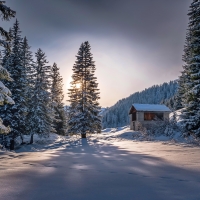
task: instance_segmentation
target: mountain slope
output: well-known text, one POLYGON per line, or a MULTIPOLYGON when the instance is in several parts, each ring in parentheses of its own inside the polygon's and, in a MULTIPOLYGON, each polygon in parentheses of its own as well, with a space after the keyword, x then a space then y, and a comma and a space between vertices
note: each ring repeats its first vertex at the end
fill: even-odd
POLYGON ((126 98, 120 100, 114 105, 108 109, 104 112, 103 113, 102 122, 103 128, 107 128, 125 126, 129 124, 129 117, 128 113, 130 108, 133 103, 155 104, 159 104, 166 101, 174 96, 177 90, 177 85, 178 87, 177 81, 171 81, 168 83, 164 83, 160 85, 155 85, 140 92, 137 92, 133 94, 126 98))

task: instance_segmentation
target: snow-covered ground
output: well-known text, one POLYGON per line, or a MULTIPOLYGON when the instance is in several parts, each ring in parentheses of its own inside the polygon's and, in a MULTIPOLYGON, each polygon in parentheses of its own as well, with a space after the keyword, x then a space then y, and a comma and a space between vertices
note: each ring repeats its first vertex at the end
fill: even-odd
POLYGON ((200 147, 195 139, 184 139, 178 135, 171 137, 155 137, 147 138, 137 132, 130 131, 128 127, 124 127, 116 129, 106 129, 101 134, 88 136, 86 140, 76 136, 70 137, 63 137, 51 134, 50 138, 46 141, 38 137, 33 145, 25 145, 14 152, 0 151, 0 199, 17 200, 86 200, 90 199, 101 200, 158 200, 200 200, 200 147))

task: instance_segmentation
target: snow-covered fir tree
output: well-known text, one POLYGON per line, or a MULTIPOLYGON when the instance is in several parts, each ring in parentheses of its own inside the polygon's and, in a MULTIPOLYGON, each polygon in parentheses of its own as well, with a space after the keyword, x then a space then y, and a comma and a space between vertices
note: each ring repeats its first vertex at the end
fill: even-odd
POLYGON ((177 92, 174 97, 174 104, 173 108, 175 108, 172 110, 178 110, 184 107, 183 106, 182 98, 185 91, 184 92, 185 87, 184 89, 185 80, 185 76, 184 72, 181 72, 181 76, 179 76, 178 85, 177 92))
POLYGON ((8 71, 12 76, 13 81, 11 82, 5 82, 5 84, 10 90, 12 94, 12 97, 15 103, 14 105, 4 105, 3 109, 1 109, 1 116, 5 124, 6 125, 11 127, 12 143, 15 138, 20 135, 21 136, 26 133, 26 126, 25 121, 26 123, 27 108, 26 101, 27 93, 26 95, 27 87, 27 79, 25 66, 23 66, 22 59, 22 43, 21 32, 19 26, 19 22, 16 20, 12 29, 10 33, 12 38, 11 47, 11 53, 8 55, 6 52, 3 61, 3 65, 8 71))
MULTIPOLYGON (((26 93, 26 97, 27 113, 25 121, 26 129, 26 134, 30 134, 31 133, 31 129, 32 127, 30 126, 31 122, 31 110, 34 102, 32 101, 32 97, 34 92, 34 88, 36 77, 35 79, 36 75, 35 64, 33 60, 33 56, 29 46, 27 38, 26 37, 23 39, 22 46, 22 64, 26 70, 27 82, 26 92, 25 90, 24 92, 26 93)), ((22 141, 23 143, 23 140, 22 141)))
POLYGON ((66 134, 66 127, 67 129, 66 123, 66 119, 63 101, 64 97, 63 90, 63 79, 60 74, 59 69, 56 63, 54 63, 51 70, 52 70, 51 74, 52 78, 52 85, 51 92, 53 107, 55 115, 55 120, 54 118, 53 124, 57 134, 64 135, 66 134))
POLYGON ((41 49, 37 49, 39 50, 35 53, 36 59, 35 66, 35 79, 33 87, 33 92, 31 96, 32 107, 29 111, 29 116, 30 125, 29 125, 31 132, 31 136, 30 143, 33 143, 33 138, 34 134, 37 134, 43 136, 48 136, 50 132, 54 130, 52 126, 53 126, 53 116, 52 109, 51 92, 50 94, 51 86, 51 66, 46 66, 47 62, 45 54, 41 49))
POLYGON ((98 85, 96 81, 96 77, 94 75, 96 69, 91 52, 91 48, 89 42, 87 41, 82 43, 79 49, 78 53, 76 57, 77 59, 73 67, 73 72, 71 85, 71 89, 69 89, 69 98, 70 105, 68 115, 68 133, 77 134, 81 134, 82 138, 86 138, 86 133, 95 133, 101 131, 101 118, 99 114, 100 113, 100 109, 98 101, 100 97, 99 96, 99 92, 98 85))
MULTIPOLYGON (((0 1, 0 13, 1 19, 5 21, 9 21, 11 18, 15 17, 16 12, 11 9, 5 5, 5 1, 0 1)), ((9 33, 6 31, 1 27, 0 28, 0 34, 2 38, 0 38, 0 46, 2 46, 7 49, 10 50, 10 46, 9 43, 11 40, 9 33)))
MULTIPOLYGON (((11 95, 11 93, 9 89, 0 81, 0 104, 1 106, 7 104, 14 104, 14 102, 12 98, 10 97, 11 95)), ((0 57, 0 80, 13 81, 11 77, 10 76, 10 75, 6 69, 2 67, 1 55, 0 57)), ((10 128, 3 125, 3 122, 1 118, 0 119, 0 134, 6 134, 10 132, 10 128)))
MULTIPOLYGON (((187 88, 187 82, 189 82, 189 77, 186 70, 184 70, 184 68, 186 69, 187 67, 187 65, 184 65, 183 68, 183 71, 181 71, 181 75, 179 76, 178 83, 178 87, 177 92, 175 96, 175 101, 174 106, 175 110, 177 110, 183 108, 185 103, 187 104, 184 99, 184 94, 186 94, 188 89, 187 88)), ((183 61, 186 62, 186 59, 189 58, 191 53, 189 48, 188 47, 190 44, 191 37, 188 30, 186 34, 186 42, 184 48, 184 52, 183 61)))
POLYGON ((188 32, 186 38, 186 44, 184 49, 183 62, 184 60, 183 72, 185 76, 184 79, 184 84, 181 86, 184 93, 182 96, 182 101, 184 105, 183 114, 184 118, 185 126, 186 129, 189 134, 194 134, 199 137, 200 137, 200 33, 199 29, 200 19, 200 0, 193 0, 190 7, 188 15, 189 17, 188 32))
MULTIPOLYGON (((14 104, 14 102, 10 96, 11 96, 11 92, 10 91, 2 82, 4 80, 8 81, 12 81, 12 78, 11 78, 9 73, 8 72, 2 65, 2 60, 1 51, 0 53, 0 80, 3 80, 1 81, 0 82, 0 105, 3 105, 7 103, 10 104, 14 104)), ((15 16, 15 11, 11 10, 10 8, 6 6, 4 1, 0 1, 0 13, 2 20, 6 20, 7 21, 11 19, 11 18, 15 16)), ((6 31, 1 27, 0 28, 0 34, 2 38, 0 40, 0 46, 2 46, 4 47, 6 52, 10 51, 10 46, 9 41, 10 43, 11 39, 8 32, 6 31)), ((10 128, 3 125, 3 122, 1 118, 0 119, 0 134, 6 134, 10 132, 10 128)))

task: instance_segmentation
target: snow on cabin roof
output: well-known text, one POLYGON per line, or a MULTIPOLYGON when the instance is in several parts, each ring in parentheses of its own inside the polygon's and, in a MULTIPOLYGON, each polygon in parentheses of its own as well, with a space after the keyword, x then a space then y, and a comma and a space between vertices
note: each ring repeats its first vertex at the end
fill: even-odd
POLYGON ((133 104, 134 108, 138 111, 158 111, 167 112, 171 112, 171 111, 167 106, 159 104, 133 104))

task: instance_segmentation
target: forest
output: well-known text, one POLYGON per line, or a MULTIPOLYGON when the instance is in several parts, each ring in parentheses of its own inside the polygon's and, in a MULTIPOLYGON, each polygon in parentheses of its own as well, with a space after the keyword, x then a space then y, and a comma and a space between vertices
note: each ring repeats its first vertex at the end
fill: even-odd
MULTIPOLYGON (((24 37, 21 30, 19 21, 16 19, 12 28, 7 32, 1 27, 1 34, 2 38, 0 41, 1 47, 0 56, 1 60, 0 73, 1 82, 0 83, 1 90, 0 97, 0 115, 1 119, 0 124, 1 141, 3 141, 5 146, 14 149, 15 141, 17 137, 21 137, 21 144, 25 144, 23 138, 26 134, 30 136, 30 144, 34 143, 34 135, 39 135, 42 137, 48 137, 50 133, 55 133, 61 135, 70 135, 77 134, 84 138, 87 134, 100 133, 102 129, 125 126, 129 124, 129 120, 128 111, 133 103, 164 104, 168 106, 173 111, 181 109, 181 115, 184 122, 184 132, 195 135, 196 137, 200 137, 200 122, 199 118, 200 114, 199 101, 200 90, 199 55, 199 46, 198 39, 199 35, 198 28, 198 19, 196 17, 196 8, 200 5, 197 3, 193 3, 190 8, 189 17, 190 17, 184 50, 183 61, 184 61, 183 70, 177 80, 159 85, 155 85, 140 92, 134 93, 128 97, 120 100, 114 105, 102 111, 99 103, 100 93, 95 75, 96 67, 94 63, 89 42, 86 41, 81 44, 77 54, 75 63, 72 69, 73 73, 72 78, 71 87, 68 91, 70 105, 65 108, 63 88, 63 79, 59 72, 59 68, 56 63, 49 64, 44 51, 40 47, 34 54, 31 50, 27 37, 24 37)), ((8 21, 16 16, 16 12, 10 8, 6 6, 4 1, 0 1, 0 7, 1 17, 3 21, 8 21)))
POLYGON ((172 0, 136 0, 132 1, 116 0, 64 0, 0 1, 0 89, 0 200, 7 200, 193 200, 200 200, 200 161, 199 157, 200 149, 200 0, 191 0, 190 8, 187 0, 176 1, 172 0), (71 77, 69 87, 65 81, 65 77, 71 77), (113 105, 110 107, 101 107, 105 96, 105 105, 113 105), (130 124, 129 120, 129 112, 132 116, 130 124), (186 31, 186 18, 189 23, 186 31), (188 16, 186 13, 189 6, 188 16), (186 32, 186 39, 183 45, 186 32))

